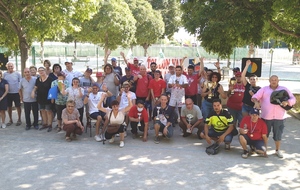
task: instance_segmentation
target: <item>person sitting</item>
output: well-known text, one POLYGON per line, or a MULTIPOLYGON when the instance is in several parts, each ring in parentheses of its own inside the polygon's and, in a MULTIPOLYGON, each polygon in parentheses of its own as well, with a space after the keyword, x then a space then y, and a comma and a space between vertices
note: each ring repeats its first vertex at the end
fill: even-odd
MULTIPOLYGON (((102 132, 100 135, 100 130, 99 132, 101 121, 104 120, 105 114, 104 112, 98 110, 97 106, 102 96, 102 94, 106 93, 108 97, 112 95, 112 93, 105 88, 107 87, 104 87, 104 91, 106 92, 99 92, 99 88, 98 83, 94 83, 93 82, 92 87, 88 88, 87 94, 84 99, 84 104, 88 104, 88 109, 89 107, 88 113, 90 114, 89 117, 97 120, 96 123, 96 132, 95 137, 94 137, 97 142, 104 140, 103 136, 102 138, 102 132)), ((104 126, 107 125, 107 123, 105 123, 104 126)))
POLYGON ((66 107, 62 112, 63 130, 66 131, 66 141, 70 142, 71 140, 72 142, 71 135, 72 134, 73 134, 72 137, 74 139, 76 139, 76 134, 81 135, 84 130, 84 128, 81 123, 79 118, 80 116, 79 112, 76 108, 75 110, 75 101, 73 100, 68 100, 66 104, 66 107))
POLYGON ((147 111, 145 107, 144 106, 144 101, 142 100, 138 100, 136 104, 130 110, 128 115, 129 117, 131 128, 132 136, 134 139, 138 137, 138 129, 143 132, 143 142, 145 142, 147 141, 148 129, 148 120, 149 120, 147 111))
POLYGON ((200 135, 201 137, 202 138, 206 140, 208 144, 212 144, 211 140, 213 139, 216 143, 220 145, 223 142, 225 142, 225 150, 230 150, 230 144, 232 141, 233 136, 232 131, 234 129, 233 122, 233 118, 227 110, 223 110, 222 107, 221 100, 219 99, 214 99, 213 102, 213 110, 208 116, 205 121, 204 130, 200 135))
POLYGON ((198 132, 197 133, 199 138, 200 136, 200 132, 204 131, 203 130, 204 125, 203 122, 203 118, 202 113, 200 109, 197 105, 194 105, 194 103, 192 99, 191 98, 187 98, 185 101, 185 105, 182 107, 181 112, 180 120, 179 125, 180 127, 183 131, 183 137, 187 137, 187 136, 191 135, 194 128, 198 128, 198 132))
POLYGON ((259 154, 264 156, 267 157, 267 140, 268 142, 267 134, 268 132, 266 123, 260 118, 259 117, 259 110, 254 108, 250 111, 250 116, 245 116, 242 120, 240 126, 240 131, 239 140, 244 152, 243 151, 242 158, 247 158, 249 155, 249 151, 247 147, 248 144, 250 146, 252 151, 254 151, 259 154))
POLYGON ((103 106, 103 102, 106 97, 106 94, 102 94, 102 96, 97 106, 98 109, 103 112, 106 113, 105 120, 107 120, 108 125, 104 126, 103 130, 106 130, 105 135, 105 139, 110 139, 108 143, 113 143, 114 141, 114 136, 117 134, 121 135, 120 136, 120 148, 124 147, 124 133, 126 130, 126 125, 124 125, 125 117, 125 113, 129 111, 132 106, 132 102, 131 99, 130 94, 127 94, 128 102, 128 106, 122 109, 119 109, 119 103, 116 99, 111 102, 111 108, 108 107, 104 108, 103 106))
POLYGON ((154 108, 153 115, 154 125, 155 133, 155 137, 154 141, 157 145, 160 141, 159 134, 159 132, 162 132, 165 137, 170 138, 173 136, 173 128, 175 115, 174 114, 174 110, 170 107, 169 107, 167 103, 168 101, 168 97, 166 94, 162 94, 160 97, 160 105, 154 108))

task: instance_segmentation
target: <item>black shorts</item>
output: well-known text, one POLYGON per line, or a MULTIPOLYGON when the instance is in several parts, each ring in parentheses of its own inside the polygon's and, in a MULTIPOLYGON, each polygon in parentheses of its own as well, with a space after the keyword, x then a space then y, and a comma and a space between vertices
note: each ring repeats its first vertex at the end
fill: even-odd
POLYGON ((94 113, 90 114, 90 116, 92 119, 96 119, 97 121, 97 117, 100 115, 102 118, 103 120, 106 114, 104 112, 100 111, 97 112, 92 112, 94 113))
POLYGON ((7 96, 7 105, 8 107, 12 107, 12 102, 14 102, 15 107, 19 107, 21 106, 20 101, 20 97, 19 93, 8 93, 7 96))

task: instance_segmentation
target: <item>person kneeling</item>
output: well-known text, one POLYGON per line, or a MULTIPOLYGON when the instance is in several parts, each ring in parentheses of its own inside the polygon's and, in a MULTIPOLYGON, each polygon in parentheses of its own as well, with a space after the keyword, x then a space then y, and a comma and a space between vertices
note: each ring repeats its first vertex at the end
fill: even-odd
POLYGON ((244 151, 242 155, 242 158, 246 158, 248 157, 250 152, 249 151, 247 147, 248 144, 251 148, 251 152, 255 152, 260 155, 267 157, 267 140, 268 142, 267 133, 267 126, 265 122, 260 118, 259 117, 259 110, 254 108, 250 111, 250 116, 245 116, 242 120, 240 126, 240 131, 239 140, 242 147, 244 151))
POLYGON ((70 136, 72 133, 72 138, 74 139, 76 138, 76 134, 81 135, 84 130, 84 128, 81 123, 79 118, 80 116, 79 112, 76 108, 75 110, 75 101, 71 100, 70 100, 66 102, 66 107, 62 112, 63 130, 67 131, 66 132, 66 141, 70 142, 72 140, 70 136))
POLYGON ((219 99, 214 99, 213 102, 213 109, 214 109, 208 116, 205 121, 204 131, 199 135, 204 139, 206 139, 207 143, 209 144, 213 143, 211 142, 212 138, 215 142, 215 143, 219 145, 223 142, 225 142, 225 150, 230 150, 230 144, 232 141, 233 136, 232 132, 234 128, 233 123, 233 118, 227 110, 223 110, 222 107, 221 100, 219 99))
POLYGON ((99 110, 105 113, 106 113, 105 118, 105 120, 107 120, 109 124, 106 126, 104 126, 105 136, 106 139, 110 139, 108 143, 113 143, 114 141, 114 137, 116 134, 120 134, 120 148, 124 147, 124 133, 126 130, 125 117, 125 113, 129 111, 132 106, 132 104, 130 94, 126 94, 129 103, 128 106, 122 109, 119 109, 119 103, 117 100, 113 100, 111 103, 112 110, 109 107, 105 108, 103 106, 103 102, 106 97, 106 94, 102 94, 100 101, 97 106, 99 110))
POLYGON ((159 136, 159 132, 162 132, 164 137, 171 138, 173 135, 174 115, 174 112, 172 108, 167 105, 168 99, 167 95, 164 94, 160 96, 160 102, 161 104, 154 109, 153 114, 154 125, 155 133, 155 137, 154 141, 157 145, 160 141, 159 136))
POLYGON ((131 131, 134 139, 138 137, 138 129, 143 132, 143 142, 145 142, 147 141, 148 129, 148 114, 146 109, 144 106, 144 101, 142 100, 138 100, 136 105, 131 108, 128 115, 129 117, 131 127, 131 131))

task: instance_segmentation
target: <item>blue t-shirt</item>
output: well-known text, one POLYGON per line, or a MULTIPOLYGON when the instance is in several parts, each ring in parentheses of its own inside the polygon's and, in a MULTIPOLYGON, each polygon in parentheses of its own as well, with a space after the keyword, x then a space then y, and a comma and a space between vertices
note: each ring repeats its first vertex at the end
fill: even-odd
POLYGON ((9 85, 9 89, 8 93, 18 93, 19 91, 19 82, 21 81, 21 77, 20 73, 19 73, 15 71, 11 73, 7 72, 4 73, 4 77, 3 78, 7 81, 9 85))

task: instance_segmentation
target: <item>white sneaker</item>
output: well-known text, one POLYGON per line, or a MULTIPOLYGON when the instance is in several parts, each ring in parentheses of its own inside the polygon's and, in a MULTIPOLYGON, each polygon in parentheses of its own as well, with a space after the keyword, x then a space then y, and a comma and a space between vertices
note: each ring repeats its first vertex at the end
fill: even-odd
POLYGON ((122 148, 124 147, 124 141, 120 141, 120 146, 119 144, 120 148, 122 148))
POLYGON ((283 158, 283 155, 281 151, 279 150, 278 149, 275 153, 279 158, 283 158))
POLYGON ((191 129, 187 129, 186 132, 188 133, 192 133, 191 129))
POLYGON ((102 141, 102 137, 101 139, 100 135, 95 135, 94 139, 98 142, 102 141))
POLYGON ((119 137, 120 137, 119 133, 114 136, 119 137))
POLYGON ((109 143, 114 143, 114 135, 109 141, 109 143))
POLYGON ((6 128, 6 124, 3 123, 1 126, 2 128, 6 128))

